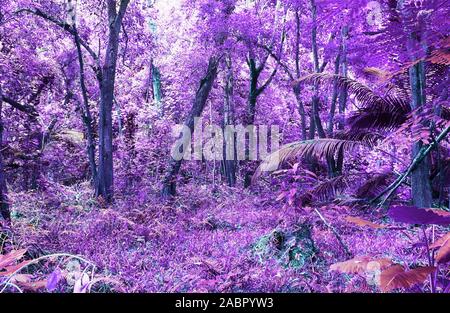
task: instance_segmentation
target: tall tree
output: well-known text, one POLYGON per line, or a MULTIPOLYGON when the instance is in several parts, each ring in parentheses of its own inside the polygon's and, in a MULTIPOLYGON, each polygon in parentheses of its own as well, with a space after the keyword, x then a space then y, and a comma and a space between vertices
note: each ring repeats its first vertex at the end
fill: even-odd
POLYGON ((7 191, 6 180, 4 171, 3 152, 3 129, 4 127, 2 115, 3 103, 3 95, 1 85, 0 88, 0 217, 6 220, 10 220, 10 213, 8 200, 7 195, 7 191))
POLYGON ((74 36, 79 64, 79 76, 80 84, 82 95, 83 103, 82 116, 83 122, 85 126, 87 139, 87 151, 91 174, 93 184, 95 185, 97 181, 97 166, 95 158, 95 144, 93 126, 93 120, 89 103, 89 99, 85 79, 85 75, 83 55, 80 42, 80 38, 77 30, 75 24, 73 26, 74 32, 74 36))
POLYGON ((126 12, 130 0, 121 0, 118 11, 116 0, 107 0, 108 20, 108 28, 109 32, 105 58, 102 68, 100 87, 99 133, 99 156, 98 175, 96 187, 96 194, 103 197, 107 202, 111 202, 113 198, 114 173, 113 168, 113 142, 112 119, 112 111, 114 99, 114 86, 116 74, 117 58, 119 46, 120 33, 122 26, 122 21, 126 12))
MULTIPOLYGON (((233 85, 234 85, 232 62, 230 53, 227 53, 225 57, 224 85, 224 94, 223 117, 223 123, 222 127, 225 131, 226 125, 233 125, 235 120, 235 114, 233 85)), ((223 150, 224 159, 222 163, 224 175, 229 186, 231 187, 235 185, 236 181, 236 168, 237 164, 236 159, 236 154, 234 150, 235 144, 234 145, 235 139, 234 133, 232 138, 225 138, 224 143, 224 152, 223 150), (226 153, 229 148, 233 156, 230 160, 230 153, 226 153), (233 144, 228 145, 230 141, 233 141, 233 144)))
MULTIPOLYGON (((426 54, 427 49, 426 42, 426 35, 425 31, 426 25, 421 21, 411 29, 411 22, 417 19, 418 13, 416 9, 409 3, 405 3, 405 0, 399 0, 398 5, 402 17, 403 29, 407 38, 407 53, 413 65, 409 69, 409 81, 411 96, 411 107, 415 114, 420 114, 423 110, 426 104, 426 84, 425 80, 426 76, 426 69, 424 60, 417 60, 418 51, 419 55, 426 54)), ((432 194, 430 178, 430 155, 427 155, 415 168, 411 173, 411 189, 413 204, 418 207, 431 207, 432 203, 432 194)), ((413 143, 411 150, 412 154, 412 159, 415 159, 422 149, 423 143, 420 139, 418 142, 413 143)), ((429 121, 423 121, 424 127, 429 127, 429 121)))
POLYGON ((85 48, 94 61, 94 69, 99 86, 100 92, 99 127, 99 160, 96 183, 96 195, 101 197, 107 202, 111 202, 113 198, 114 171, 113 170, 113 150, 112 111, 114 99, 114 87, 116 75, 117 59, 119 47, 120 37, 124 17, 130 0, 121 0, 119 4, 116 0, 107 0, 108 36, 105 55, 103 64, 101 64, 100 58, 89 45, 77 35, 77 31, 73 24, 61 20, 45 12, 38 8, 26 8, 18 10, 16 13, 27 12, 40 17, 58 26, 73 36, 80 46, 85 48))
MULTIPOLYGON (((185 121, 184 124, 189 129, 191 134, 194 132, 195 123, 195 119, 201 116, 207 101, 210 92, 213 86, 213 84, 217 76, 217 72, 219 60, 216 56, 212 56, 209 58, 208 67, 206 73, 201 80, 193 101, 192 108, 185 121)), ((176 182, 178 174, 182 164, 183 159, 177 160, 171 157, 167 172, 163 181, 162 196, 166 198, 176 195, 176 182)))

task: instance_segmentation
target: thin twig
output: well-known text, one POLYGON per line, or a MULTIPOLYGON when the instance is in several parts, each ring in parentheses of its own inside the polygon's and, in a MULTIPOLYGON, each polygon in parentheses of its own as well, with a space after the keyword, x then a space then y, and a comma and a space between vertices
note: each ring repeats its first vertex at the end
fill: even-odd
POLYGON ((334 227, 326 221, 326 220, 323 216, 318 210, 317 208, 314 208, 314 210, 319 217, 323 222, 333 233, 342 247, 346 254, 350 257, 352 256, 352 254, 349 250, 348 248, 343 241, 341 237, 334 227))

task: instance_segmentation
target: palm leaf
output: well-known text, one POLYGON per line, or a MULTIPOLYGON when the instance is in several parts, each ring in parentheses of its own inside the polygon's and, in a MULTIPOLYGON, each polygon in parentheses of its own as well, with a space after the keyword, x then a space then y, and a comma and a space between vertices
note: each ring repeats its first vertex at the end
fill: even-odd
POLYGON ((325 73, 314 73, 305 76, 297 80, 296 84, 306 83, 317 84, 321 83, 321 82, 330 84, 336 81, 338 88, 347 90, 350 94, 354 95, 356 99, 360 102, 363 107, 366 107, 376 105, 389 105, 384 98, 377 94, 369 87, 357 81, 350 78, 338 75, 331 74, 325 73))
POLYGON ((361 142, 370 147, 375 147, 378 142, 386 137, 382 134, 378 133, 371 130, 361 129, 350 129, 350 130, 343 132, 339 132, 339 131, 335 133, 335 139, 337 139, 355 141, 361 142))
POLYGON ((348 120, 352 128, 370 128, 391 129, 397 127, 406 121, 410 108, 409 102, 403 90, 394 86, 389 87, 388 94, 382 97, 376 93, 369 87, 357 81, 350 78, 332 74, 322 73, 314 73, 306 76, 295 82, 299 84, 303 82, 317 84, 321 82, 330 83, 336 81, 338 85, 338 88, 347 90, 349 93, 354 95, 361 105, 359 110, 348 120))
POLYGON ((323 181, 318 184, 306 193, 304 196, 311 200, 313 199, 321 201, 335 198, 336 196, 344 191, 349 187, 352 182, 351 175, 342 175, 323 181))
POLYGON ((358 147, 362 147, 364 146, 371 147, 375 145, 374 136, 370 136, 367 132, 359 138, 355 134, 355 138, 360 140, 334 139, 326 138, 295 142, 286 145, 266 157, 254 173, 252 180, 253 181, 260 177, 263 172, 272 171, 276 170, 279 166, 281 164, 287 160, 300 157, 310 158, 315 157, 321 159, 328 159, 335 156, 340 151, 350 151, 358 147))
POLYGON ((372 198, 376 196, 381 192, 390 184, 390 180, 394 175, 391 173, 381 173, 374 176, 365 181, 363 184, 358 187, 354 193, 355 196, 360 199, 367 199, 372 198))

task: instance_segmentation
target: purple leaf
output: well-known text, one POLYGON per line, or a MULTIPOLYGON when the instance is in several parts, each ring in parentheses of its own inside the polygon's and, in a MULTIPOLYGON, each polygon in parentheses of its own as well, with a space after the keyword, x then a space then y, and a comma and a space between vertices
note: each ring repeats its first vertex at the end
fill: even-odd
POLYGON ((46 287, 49 292, 56 290, 57 286, 58 283, 61 277, 61 272, 59 268, 57 268, 48 276, 46 287))
POLYGON ((397 222, 412 224, 421 224, 419 225, 433 224, 445 226, 450 225, 450 212, 442 211, 444 210, 432 209, 419 208, 412 206, 396 206, 389 209, 388 216, 397 222))

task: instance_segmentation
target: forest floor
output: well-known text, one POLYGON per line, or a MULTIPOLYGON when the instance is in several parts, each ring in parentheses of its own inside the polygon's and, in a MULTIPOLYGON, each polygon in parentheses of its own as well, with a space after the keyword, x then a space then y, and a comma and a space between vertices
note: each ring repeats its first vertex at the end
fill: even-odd
MULTIPOLYGON (((100 274, 118 281, 112 286, 106 284, 97 286, 98 291, 157 292, 325 292, 377 291, 363 276, 343 275, 328 270, 331 264, 351 258, 337 239, 330 226, 335 229, 352 256, 368 255, 391 258, 401 263, 419 262, 421 248, 418 244, 420 234, 414 230, 369 229, 347 222, 345 216, 357 215, 355 210, 342 206, 328 205, 319 209, 327 224, 310 208, 293 208, 276 201, 272 197, 265 199, 266 192, 245 190, 240 192, 224 187, 212 192, 206 186, 184 187, 179 190, 179 196, 171 203, 162 204, 154 189, 142 190, 131 202, 129 198, 119 198, 113 207, 105 208, 92 198, 89 183, 74 186, 48 185, 45 198, 37 193, 10 193, 13 206, 13 234, 9 234, 9 240, 19 247, 27 247, 30 257, 38 257, 46 254, 65 253, 80 255, 94 263, 100 274)), ((367 219, 381 216, 382 212, 366 213, 367 219)), ((49 265, 38 270, 52 272, 54 265, 49 265)))

